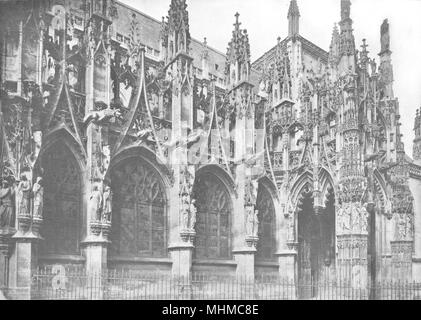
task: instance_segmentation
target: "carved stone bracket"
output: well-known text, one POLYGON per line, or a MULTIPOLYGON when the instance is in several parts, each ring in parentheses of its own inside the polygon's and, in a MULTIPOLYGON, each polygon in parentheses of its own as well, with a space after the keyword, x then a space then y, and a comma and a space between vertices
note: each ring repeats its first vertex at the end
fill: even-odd
POLYGON ((180 236, 183 241, 186 242, 194 243, 195 238, 196 236, 196 232, 194 230, 190 229, 191 230, 183 230, 180 232, 180 236))

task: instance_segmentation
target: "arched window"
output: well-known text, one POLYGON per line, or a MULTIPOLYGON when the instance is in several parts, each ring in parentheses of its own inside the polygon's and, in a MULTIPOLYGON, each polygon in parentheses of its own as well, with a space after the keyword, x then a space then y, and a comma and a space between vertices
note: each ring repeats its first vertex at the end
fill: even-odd
POLYGON ((44 202, 43 213, 44 221, 42 226, 41 233, 45 240, 41 242, 40 248, 41 254, 46 254, 75 255, 79 254, 79 241, 80 241, 82 209, 81 204, 81 192, 82 188, 80 170, 75 158, 64 142, 57 142, 50 147, 42 157, 42 166, 44 170, 43 182, 44 188, 44 202))
POLYGON ((116 166, 112 173, 113 209, 111 240, 111 254, 116 256, 137 257, 163 257, 167 256, 167 228, 166 199, 162 180, 158 173, 151 165, 141 158, 137 157, 133 157, 126 160, 116 166))
POLYGON ((257 244, 257 248, 256 257, 257 260, 271 260, 275 258, 274 254, 276 249, 276 239, 275 232, 276 228, 275 221, 275 209, 272 198, 267 188, 261 183, 259 185, 257 200, 256 205, 258 212, 259 229, 258 232, 259 240, 257 244))
POLYGON ((230 196, 222 181, 214 175, 210 173, 201 173, 196 179, 194 190, 194 195, 196 199, 197 213, 196 234, 195 257, 200 259, 229 259, 231 255, 230 249, 231 245, 230 232, 232 206, 230 196))

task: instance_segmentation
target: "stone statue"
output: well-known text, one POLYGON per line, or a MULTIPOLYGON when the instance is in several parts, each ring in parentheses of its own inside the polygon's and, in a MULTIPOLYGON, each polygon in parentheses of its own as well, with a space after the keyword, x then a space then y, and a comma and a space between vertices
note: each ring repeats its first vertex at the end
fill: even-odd
POLYGON ((246 234, 249 236, 253 236, 254 234, 254 225, 255 221, 254 212, 254 208, 251 206, 247 206, 246 209, 246 234))
POLYGON ((41 177, 38 177, 34 185, 33 186, 33 206, 34 204, 33 211, 33 216, 42 218, 43 212, 43 186, 41 185, 42 179, 41 177))
POLYGON ((187 193, 183 192, 181 196, 181 209, 183 220, 183 227, 184 229, 188 229, 189 228, 189 224, 190 206, 189 196, 187 193))
POLYGON ((110 186, 106 186, 103 195, 103 220, 106 222, 111 222, 111 221, 112 215, 111 217, 112 211, 112 192, 110 186))
POLYGON ((0 190, 0 228, 5 228, 12 227, 13 221, 13 189, 11 188, 6 180, 3 180, 2 183, 0 190))
POLYGON ((98 187, 98 185, 94 184, 92 192, 90 198, 90 215, 91 219, 97 221, 101 221, 102 203, 103 198, 101 192, 98 187))
POLYGON ((21 179, 18 185, 17 190, 16 198, 17 202, 17 212, 18 216, 23 216, 30 215, 30 203, 31 189, 31 184, 29 180, 27 178, 25 174, 21 174, 21 179))
POLYGON ((254 210, 253 221, 253 235, 254 237, 258 237, 258 229, 259 223, 258 214, 258 210, 254 210))
POLYGON ((191 200, 190 211, 190 227, 193 231, 195 228, 195 227, 197 219, 197 215, 196 200, 194 199, 191 200))

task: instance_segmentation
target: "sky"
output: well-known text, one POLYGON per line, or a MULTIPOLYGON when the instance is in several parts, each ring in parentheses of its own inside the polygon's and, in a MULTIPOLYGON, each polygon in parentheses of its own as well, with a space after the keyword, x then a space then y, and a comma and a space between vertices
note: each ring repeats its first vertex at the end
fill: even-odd
MULTIPOLYGON (((394 86, 395 96, 399 98, 403 138, 407 154, 412 157, 412 142, 414 138, 413 128, 416 109, 421 107, 421 0, 352 0, 351 17, 354 22, 354 35, 358 49, 365 37, 367 41, 371 57, 378 57, 380 50, 380 26, 385 18, 389 19, 391 36, 392 63, 394 67, 394 86)), ((287 16, 290 0, 187 0, 190 23, 190 32, 193 38, 201 40, 206 36, 209 46, 226 53, 227 45, 231 38, 236 11, 240 14, 239 19, 243 28, 247 29, 250 41, 252 61, 254 61, 275 45, 278 37, 285 38, 288 32, 288 23, 287 16)), ((300 34, 304 37, 328 52, 334 23, 340 21, 340 0, 297 0, 301 15, 300 22, 300 34)), ((122 0, 122 2, 146 14, 159 20, 168 13, 170 0, 122 0)))

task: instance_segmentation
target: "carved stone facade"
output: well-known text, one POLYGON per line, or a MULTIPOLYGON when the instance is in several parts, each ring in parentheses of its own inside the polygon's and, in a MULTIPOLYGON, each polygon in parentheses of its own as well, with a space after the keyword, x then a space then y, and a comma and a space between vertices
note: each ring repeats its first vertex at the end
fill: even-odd
POLYGON ((293 0, 288 13, 289 35, 252 64, 248 31, 242 28, 238 12, 226 56, 191 37, 186 0, 171 0, 167 17, 158 22, 118 2, 111 1, 73 0, 62 6, 60 1, 36 1, 3 4, 0 13, 0 107, 1 169, 0 210, 0 269, 9 274, 0 276, 10 288, 24 287, 17 275, 32 272, 29 267, 17 264, 19 248, 30 243, 36 250, 26 258, 33 265, 42 266, 62 262, 83 265, 95 271, 134 265, 139 269, 151 267, 178 275, 187 275, 198 270, 251 276, 261 273, 286 275, 295 280, 318 280, 322 270, 328 270, 330 275, 347 274, 358 287, 383 275, 371 271, 385 269, 383 257, 390 255, 394 277, 407 278, 421 256, 417 226, 421 218, 421 205, 415 201, 421 192, 421 120, 418 112, 415 121, 414 162, 405 154, 400 131, 399 101, 394 96, 388 20, 381 25, 380 65, 370 57, 365 40, 357 51, 353 32, 350 0, 341 0, 341 21, 334 28, 329 53, 300 35, 298 2, 293 0))

